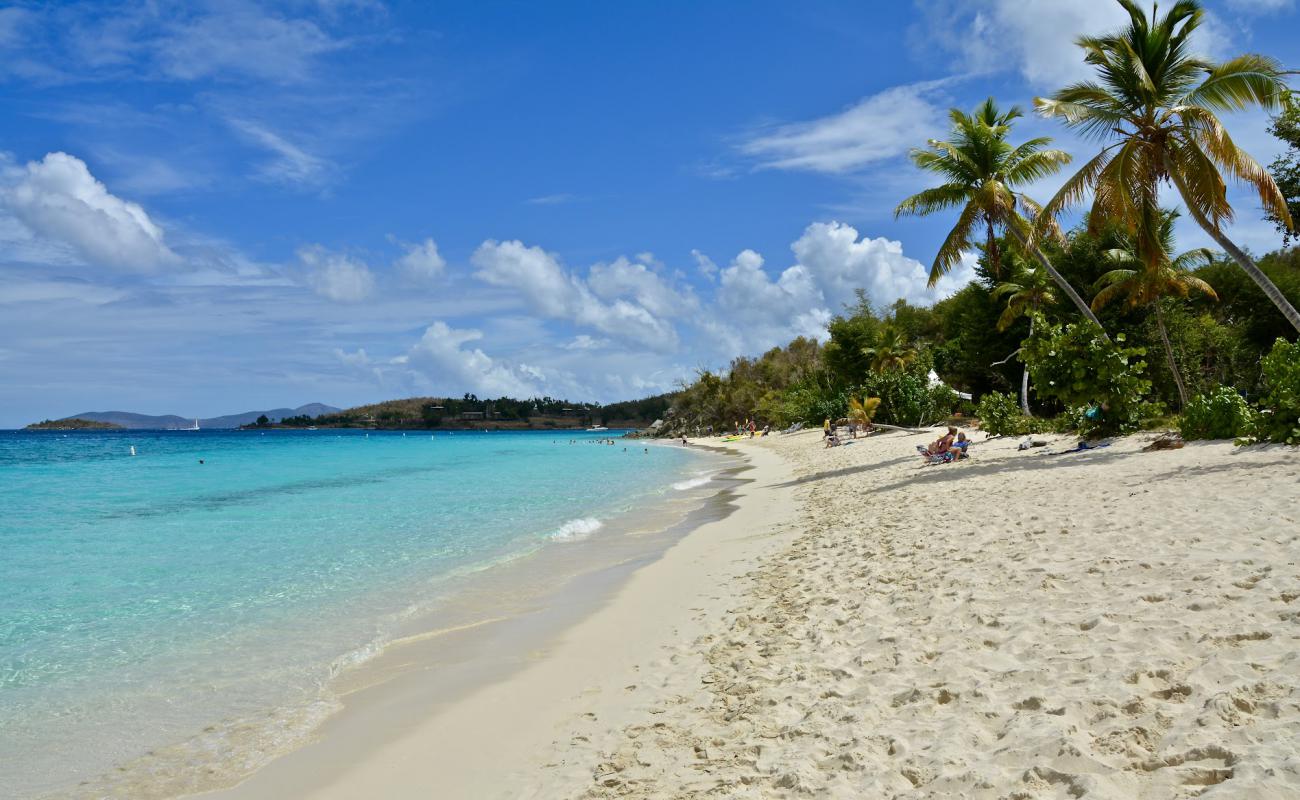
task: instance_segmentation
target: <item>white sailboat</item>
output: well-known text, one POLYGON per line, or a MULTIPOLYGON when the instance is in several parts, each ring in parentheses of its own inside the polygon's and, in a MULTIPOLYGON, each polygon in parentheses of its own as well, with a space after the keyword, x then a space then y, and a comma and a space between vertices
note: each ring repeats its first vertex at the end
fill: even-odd
POLYGON ((184 430, 196 431, 200 430, 199 420, 195 419, 192 427, 186 428, 184 430))

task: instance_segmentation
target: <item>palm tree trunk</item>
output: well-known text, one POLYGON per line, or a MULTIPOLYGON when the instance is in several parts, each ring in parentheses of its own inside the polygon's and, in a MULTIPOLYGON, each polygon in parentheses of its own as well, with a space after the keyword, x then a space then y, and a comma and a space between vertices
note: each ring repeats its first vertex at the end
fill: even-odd
POLYGON ((990 262, 994 277, 1000 280, 1000 254, 997 247, 993 217, 986 215, 987 229, 987 245, 990 262))
POLYGON ((1175 358, 1163 319, 1163 315, 1158 299, 1154 304, 1158 327, 1168 360, 1170 369, 1177 387, 1180 401, 1180 410, 1186 407, 1187 401, 1187 395, 1185 386, 1175 358))
POLYGON ((1293 326, 1296 330, 1300 332, 1300 314, 1275 285, 1262 271, 1249 256, 1226 237, 1219 227, 1213 224, 1187 199, 1188 193, 1186 186, 1178 172, 1170 168, 1169 174, 1191 215, 1195 220, 1259 287, 1293 326))
POLYGON ((1063 276, 1054 269, 1046 255, 1037 246, 1031 246, 1025 236, 1013 225, 1007 225, 1006 229, 1010 231, 1025 250, 1037 258, 1040 264, 1054 281, 1071 300, 1082 314, 1101 330, 1103 337, 1110 341, 1109 337, 1099 320, 1088 306, 1063 276))
MULTIPOLYGON (((1022 411, 1027 416, 1032 416, 1028 401, 1029 377, 1029 371, 1026 363, 1023 367, 1020 398, 1022 411)), ((1029 337, 1032 339, 1034 327, 1034 319, 1031 313, 1029 320, 1029 337)))

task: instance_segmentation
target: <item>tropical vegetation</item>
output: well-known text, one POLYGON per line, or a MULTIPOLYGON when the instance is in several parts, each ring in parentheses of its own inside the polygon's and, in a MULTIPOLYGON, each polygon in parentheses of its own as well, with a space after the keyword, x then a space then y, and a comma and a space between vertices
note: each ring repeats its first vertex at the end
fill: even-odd
POLYGON ((703 370, 671 401, 669 431, 702 430, 752 417, 777 426, 863 417, 863 399, 872 399, 874 420, 912 426, 973 412, 990 435, 1017 435, 1055 427, 1093 436, 1121 433, 1164 421, 1177 409, 1183 436, 1300 443, 1300 313, 1300 251, 1289 249, 1300 204, 1300 110, 1277 60, 1253 53, 1215 62, 1194 54, 1191 36, 1206 19, 1198 1, 1183 0, 1147 11, 1131 0, 1119 0, 1129 22, 1116 32, 1076 40, 1095 76, 1035 100, 1036 111, 1100 145, 1042 206, 1026 191, 1074 160, 1044 136, 1013 143, 1019 108, 1001 109, 992 97, 970 112, 952 109, 950 134, 911 151, 913 164, 940 182, 899 202, 895 216, 952 214, 953 226, 937 247, 929 275, 931 287, 971 253, 977 257, 976 280, 931 306, 874 304, 865 296, 830 322, 824 342, 803 338, 754 358, 738 358, 724 371, 703 370), (1257 258, 1231 240, 1225 229, 1237 213, 1227 199, 1229 181, 1251 188, 1280 234, 1282 248, 1257 258), (1266 170, 1236 144, 1218 115, 1250 108, 1274 112, 1269 130, 1289 148, 1266 170), (1178 254, 1174 237, 1176 200, 1222 252, 1194 249, 1178 254), (1090 208, 1066 230, 1062 215, 1090 197, 1090 208))

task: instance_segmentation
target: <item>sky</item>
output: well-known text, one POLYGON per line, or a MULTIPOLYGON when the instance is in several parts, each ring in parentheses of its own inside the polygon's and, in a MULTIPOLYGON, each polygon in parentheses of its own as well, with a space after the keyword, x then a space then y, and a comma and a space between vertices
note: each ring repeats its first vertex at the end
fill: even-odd
MULTIPOLYGON (((908 149, 945 133, 948 107, 972 108, 987 96, 1025 108, 1012 139, 1048 135, 1080 159, 1099 147, 1032 113, 1032 99, 1088 75, 1072 38, 1121 24, 1122 9, 1104 0, 919 0, 915 2, 522 2, 445 3, 326 0, 154 2, 136 3, 7 3, 0 11, 0 428, 96 409, 206 416, 315 402, 344 406, 413 395, 547 396, 606 403, 670 390, 696 373, 805 335, 825 338, 825 324, 864 291, 872 303, 933 303, 970 281, 973 254, 931 289, 927 269, 954 218, 893 219, 896 202, 932 183, 906 160, 908 149)), ((1300 68, 1300 12, 1294 0, 1217 0, 1196 43, 1211 58, 1260 51, 1300 68)), ((1261 254, 1282 244, 1253 197, 1234 189, 1238 217, 1229 235, 1261 254)), ((1225 117, 1234 139, 1264 164, 1282 150, 1260 112, 1225 117)), ((1209 246, 1208 236, 1183 222, 1179 247, 1209 246)), ((1052 195, 1064 174, 1029 189, 1041 202, 1052 195)))

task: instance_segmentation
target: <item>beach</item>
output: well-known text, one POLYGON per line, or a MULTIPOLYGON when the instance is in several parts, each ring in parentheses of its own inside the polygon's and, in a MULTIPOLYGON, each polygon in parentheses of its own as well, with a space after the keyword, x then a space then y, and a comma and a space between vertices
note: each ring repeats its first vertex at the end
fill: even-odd
POLYGON ((1209 442, 1144 453, 1152 434, 1138 434, 1091 452, 1066 452, 1075 441, 1048 435, 1049 446, 1019 452, 1015 439, 976 440, 970 461, 923 467, 913 448, 928 437, 888 433, 825 450, 816 431, 734 443, 749 464, 730 515, 697 527, 658 559, 640 568, 597 609, 534 650, 527 664, 402 727, 384 729, 365 709, 382 707, 383 687, 359 694, 314 743, 276 762, 222 797, 842 797, 1296 797, 1300 790, 1300 533, 1300 467, 1293 448, 1209 442))

